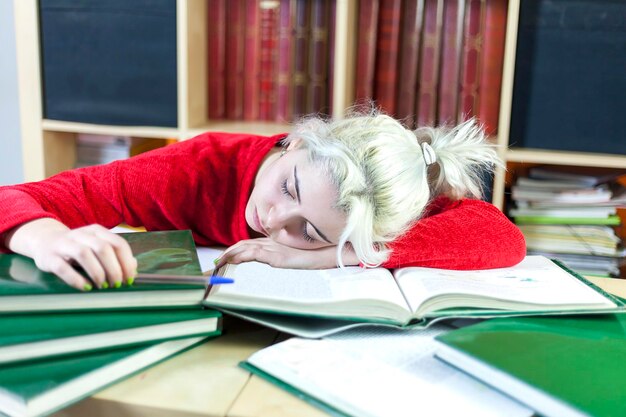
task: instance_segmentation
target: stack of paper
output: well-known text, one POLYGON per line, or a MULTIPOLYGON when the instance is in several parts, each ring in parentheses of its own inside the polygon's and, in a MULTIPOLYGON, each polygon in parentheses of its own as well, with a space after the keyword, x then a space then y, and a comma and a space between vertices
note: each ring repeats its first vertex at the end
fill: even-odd
POLYGON ((508 213, 519 226, 525 237, 529 254, 538 254, 558 259, 581 274, 605 276, 619 276, 621 264, 626 253, 621 240, 615 232, 614 228, 622 223, 616 211, 620 207, 626 207, 626 190, 616 182, 611 182, 626 172, 622 170, 598 169, 591 169, 576 173, 548 167, 534 167, 529 170, 529 177, 519 177, 516 183, 511 189, 514 206, 509 209, 508 213))

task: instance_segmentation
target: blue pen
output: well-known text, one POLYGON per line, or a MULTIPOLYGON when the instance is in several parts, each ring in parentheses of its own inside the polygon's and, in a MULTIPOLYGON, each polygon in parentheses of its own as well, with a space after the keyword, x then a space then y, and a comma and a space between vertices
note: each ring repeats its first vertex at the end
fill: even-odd
POLYGON ((207 281, 208 286, 209 285, 214 285, 227 284, 234 283, 234 279, 220 276, 211 276, 207 281))
POLYGON ((158 274, 139 273, 135 278, 135 283, 151 283, 174 284, 202 284, 210 286, 215 285, 234 283, 233 279, 215 275, 207 278, 205 275, 180 275, 158 274))

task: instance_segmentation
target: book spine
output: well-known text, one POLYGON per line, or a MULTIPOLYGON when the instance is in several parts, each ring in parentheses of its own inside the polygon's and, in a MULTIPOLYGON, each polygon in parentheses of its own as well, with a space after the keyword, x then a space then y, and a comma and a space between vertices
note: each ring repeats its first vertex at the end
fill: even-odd
POLYGON ((407 1, 403 3, 402 26, 399 59, 399 75, 398 80, 402 80, 397 84, 397 118, 402 120, 407 127, 413 127, 415 122, 415 106, 417 83, 420 40, 423 20, 423 0, 407 1))
POLYGON ((276 95, 277 81, 276 76, 277 70, 278 36, 278 2, 265 0, 260 3, 260 20, 261 24, 260 35, 260 71, 259 75, 260 79, 259 86, 259 120, 275 120, 276 116, 276 95))
POLYGON ((378 104, 385 113, 393 116, 396 112, 396 84, 397 76, 400 24, 401 4, 401 0, 382 0, 380 4, 380 13, 378 23, 378 33, 376 55, 375 84, 375 98, 378 104))
POLYGON ((307 113, 316 113, 326 109, 327 89, 328 41, 328 0, 313 0, 311 3, 311 29, 309 49, 309 76, 307 100, 307 113))
POLYGON ((248 120, 259 120, 259 97, 260 89, 259 84, 260 62, 260 41, 261 37, 260 30, 260 0, 246 0, 246 24, 244 29, 245 33, 244 58, 244 69, 243 90, 245 98, 243 102, 243 119, 248 120))
POLYGON ((379 0, 361 1, 359 7, 357 45, 357 68, 355 80, 355 98, 357 102, 373 98, 376 55, 376 43, 378 27, 379 4, 379 0))
POLYGON ((457 116, 462 45, 463 37, 463 27, 465 8, 465 0, 447 0, 444 5, 443 27, 442 48, 439 89, 438 96, 438 124, 449 125, 455 125, 457 122, 457 116))
POLYGON ((420 70, 416 109, 417 121, 417 126, 433 126, 436 121, 436 117, 440 60, 442 31, 443 9, 443 0, 425 0, 424 13, 424 24, 420 62, 420 70))
POLYGON ((294 0, 280 0, 279 13, 278 45, 277 86, 276 120, 280 122, 287 122, 291 120, 293 116, 292 101, 292 85, 293 67, 294 63, 293 58, 293 47, 292 43, 295 33, 294 29, 295 11, 295 4, 294 0))
POLYGON ((229 69, 225 72, 226 86, 225 109, 226 118, 236 120, 242 119, 243 115, 243 80, 244 64, 245 12, 245 4, 244 0, 230 0, 227 2, 226 15, 228 24, 226 30, 226 68, 229 69))
POLYGON ((461 73, 461 85, 457 118, 458 121, 464 121, 475 116, 477 112, 479 103, 479 90, 482 48, 484 27, 484 19, 486 0, 466 0, 466 11, 464 27, 464 34, 461 73))
POLYGON ((327 101, 328 115, 332 115, 333 111, 334 87, 334 70, 335 56, 336 12, 336 0, 330 0, 329 7, 329 16, 328 49, 327 85, 328 97, 327 101))
POLYGON ((294 63, 293 86, 293 109, 294 117, 302 116, 306 113, 308 71, 308 42, 310 31, 310 9, 309 1, 305 0, 296 0, 294 48, 294 63))
POLYGON ((208 14, 207 18, 208 20, 207 64, 208 88, 208 117, 211 119, 223 119, 225 116, 225 55, 226 7, 225 0, 208 0, 207 6, 208 14))
POLYGON ((504 48, 507 19, 507 0, 487 0, 485 16, 485 23, 482 66, 480 78, 479 95, 478 118, 483 125, 488 135, 493 135, 497 133, 504 55, 504 48))

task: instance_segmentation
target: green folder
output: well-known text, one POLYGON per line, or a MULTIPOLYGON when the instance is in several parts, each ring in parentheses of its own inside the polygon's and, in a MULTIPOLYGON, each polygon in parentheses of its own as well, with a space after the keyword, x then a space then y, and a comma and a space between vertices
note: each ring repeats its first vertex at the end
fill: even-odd
POLYGON ((183 352, 203 341, 205 337, 195 337, 164 342, 148 346, 119 349, 75 356, 47 361, 39 361, 23 364, 4 365, 0 370, 0 415, 34 417, 49 414, 84 398, 119 380, 129 377, 176 354, 183 352))
POLYGON ((524 403, 542 415, 563 417, 572 416, 585 416, 608 417, 626 416, 626 315, 621 314, 592 316, 512 318, 492 319, 439 336, 438 357, 524 403))
POLYGON ((40 313, 4 316, 0 318, 0 366, 10 363, 75 354, 79 352, 84 352, 115 348, 122 346, 129 346, 194 336, 204 336, 219 332, 221 325, 221 313, 214 310, 202 309, 162 310, 113 311, 102 311, 71 313, 40 313))
MULTIPOLYGON (((159 308, 189 306, 199 306, 205 289, 204 284, 160 284, 136 283, 132 286, 128 286, 83 292, 70 287, 54 275, 38 269, 32 259, 17 254, 0 254, 0 313, 17 312, 64 311, 83 310, 145 308, 159 308)), ((190 230, 176 231, 150 232, 120 234, 129 241, 138 262, 138 272, 156 273, 174 275, 202 275, 196 250, 190 230)))

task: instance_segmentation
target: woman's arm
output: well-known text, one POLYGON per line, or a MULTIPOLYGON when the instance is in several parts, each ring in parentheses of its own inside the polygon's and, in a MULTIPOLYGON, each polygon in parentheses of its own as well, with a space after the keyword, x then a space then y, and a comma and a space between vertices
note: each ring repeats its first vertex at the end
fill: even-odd
POLYGON ((434 203, 440 206, 432 215, 423 218, 401 237, 388 246, 394 251, 383 266, 391 268, 410 266, 421 266, 452 269, 486 269, 511 266, 521 261, 525 255, 526 249, 524 238, 519 229, 496 207, 483 201, 469 199, 453 202, 439 200, 434 203))

